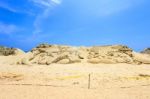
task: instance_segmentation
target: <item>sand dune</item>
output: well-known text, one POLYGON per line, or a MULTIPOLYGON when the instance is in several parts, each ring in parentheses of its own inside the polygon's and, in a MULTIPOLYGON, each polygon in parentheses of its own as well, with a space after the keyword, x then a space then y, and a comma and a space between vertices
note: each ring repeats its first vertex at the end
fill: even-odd
MULTIPOLYGON (((2 62, 7 64, 30 65, 34 64, 41 65, 60 64, 64 64, 83 63, 88 63, 97 64, 101 63, 112 64, 120 63, 135 64, 150 64, 150 56, 146 54, 143 54, 135 52, 133 50, 126 46, 122 45, 101 46, 85 47, 77 47, 61 45, 55 45, 41 44, 27 53, 25 53, 19 49, 15 49, 14 53, 6 57, 1 57, 2 62)), ((8 52, 9 54, 9 49, 8 52)))
POLYGON ((27 53, 18 54, 6 56, 0 56, 0 99, 150 99, 150 72, 149 55, 138 53, 125 46, 116 45, 112 46, 92 47, 75 47, 52 45, 54 46, 48 45, 40 45, 31 51, 27 53))

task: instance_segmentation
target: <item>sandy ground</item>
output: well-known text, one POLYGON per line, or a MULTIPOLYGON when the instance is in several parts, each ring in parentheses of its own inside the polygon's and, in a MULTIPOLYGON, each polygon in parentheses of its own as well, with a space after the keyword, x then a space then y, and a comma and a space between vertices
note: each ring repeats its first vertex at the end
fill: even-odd
POLYGON ((48 66, 44 65, 34 65, 30 66, 24 65, 9 65, 0 63, 0 99, 150 99, 150 65, 142 65, 120 64, 86 64, 88 63, 72 64, 65 65, 59 64, 53 64, 48 66), (91 77, 90 81, 90 89, 88 89, 89 79, 89 73, 91 77))

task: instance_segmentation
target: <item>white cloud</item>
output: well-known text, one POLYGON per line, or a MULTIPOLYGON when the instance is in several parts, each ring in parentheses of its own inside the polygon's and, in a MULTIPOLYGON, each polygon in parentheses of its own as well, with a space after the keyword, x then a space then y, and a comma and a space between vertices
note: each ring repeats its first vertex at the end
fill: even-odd
POLYGON ((21 6, 17 6, 17 7, 10 5, 12 4, 7 3, 4 1, 0 1, 0 8, 2 8, 11 12, 16 13, 26 14, 29 15, 33 15, 32 11, 29 9, 25 8, 21 6))
POLYGON ((47 19, 52 9, 58 5, 60 5, 62 1, 60 0, 29 0, 32 1, 34 5, 39 6, 37 7, 41 8, 42 12, 40 12, 37 14, 33 24, 35 29, 33 33, 36 35, 37 34, 42 32, 41 25, 44 19, 45 21, 46 17, 47 19))
POLYGON ((57 5, 61 4, 61 0, 29 0, 31 1, 36 5, 42 7, 40 6, 45 7, 49 8, 55 6, 53 5, 57 5))
POLYGON ((16 25, 10 24, 5 24, 0 22, 0 33, 3 34, 10 34, 18 32, 20 30, 16 25))
POLYGON ((32 2, 36 4, 36 5, 49 7, 50 6, 51 6, 50 2, 45 0, 32 0, 32 2))
POLYGON ((50 0, 54 3, 57 4, 61 4, 61 0, 50 0))
POLYGON ((0 2, 0 8, 2 8, 7 10, 11 12, 16 12, 14 13, 19 12, 17 10, 7 5, 6 3, 0 2))

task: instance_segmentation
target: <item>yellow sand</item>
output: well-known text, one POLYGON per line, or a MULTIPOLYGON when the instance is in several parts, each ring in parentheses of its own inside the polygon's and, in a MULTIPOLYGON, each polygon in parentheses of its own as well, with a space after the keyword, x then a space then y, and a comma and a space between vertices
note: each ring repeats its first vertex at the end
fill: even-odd
POLYGON ((91 64, 87 63, 69 64, 68 65, 62 64, 53 64, 48 66, 46 65, 34 65, 30 66, 26 65, 9 65, 2 62, 2 59, 0 62, 0 99, 150 99, 150 65, 142 65, 120 64, 91 64), (91 82, 90 89, 88 89, 88 78, 89 73, 91 76, 91 82))

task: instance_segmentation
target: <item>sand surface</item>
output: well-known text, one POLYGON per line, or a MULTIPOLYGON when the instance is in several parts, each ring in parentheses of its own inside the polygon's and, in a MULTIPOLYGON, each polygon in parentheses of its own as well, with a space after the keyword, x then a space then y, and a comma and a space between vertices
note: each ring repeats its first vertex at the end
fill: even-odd
POLYGON ((120 64, 93 64, 83 63, 63 65, 61 64, 53 64, 48 66, 46 65, 34 65, 30 66, 26 65, 10 65, 2 64, 1 62, 0 69, 0 99, 150 99, 150 65, 142 65, 120 64), (88 89, 88 83, 89 75, 90 73, 91 77, 90 89, 88 89))

